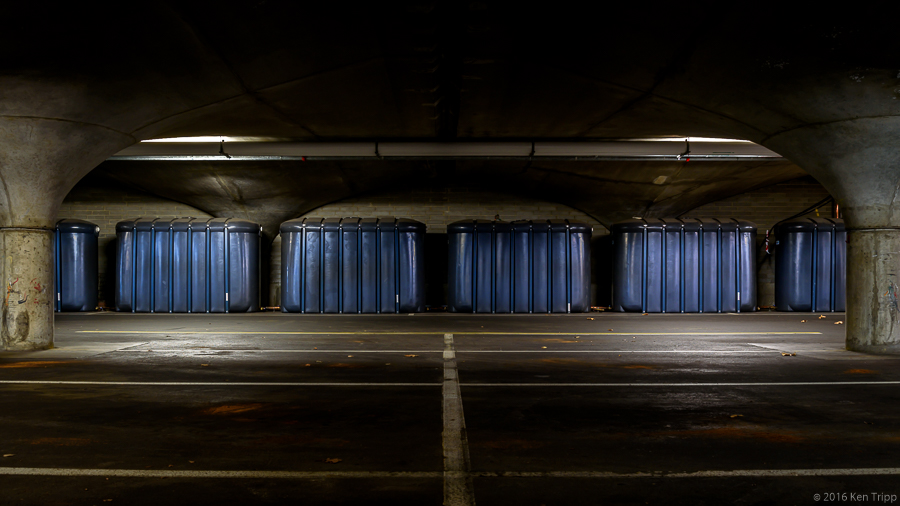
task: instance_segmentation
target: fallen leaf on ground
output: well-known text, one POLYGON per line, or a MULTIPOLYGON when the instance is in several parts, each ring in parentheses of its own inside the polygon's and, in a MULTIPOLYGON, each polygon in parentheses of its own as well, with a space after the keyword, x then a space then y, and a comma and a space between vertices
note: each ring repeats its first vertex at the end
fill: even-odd
POLYGON ((547 346, 543 346, 540 348, 545 349, 547 348, 547 346))
POLYGON ((614 330, 610 328, 610 329, 607 330, 611 332, 614 330))
POLYGON ((327 463, 335 464, 338 463, 342 462, 342 459, 338 458, 326 458, 324 461, 327 463))
POLYGON ((729 416, 731 417, 729 418, 743 417, 743 415, 739 414, 734 414, 729 416))
POLYGON ((411 358, 417 357, 419 356, 415 354, 407 354, 403 356, 411 358))
POLYGON ((392 364, 390 363, 385 363, 386 366, 390 366, 392 364))
POLYGON ((211 364, 200 364, 202 368, 203 367, 207 367, 211 364))
POLYGON ((303 366, 307 367, 311 367, 311 364, 308 363, 303 366))
POLYGON ((350 358, 353 358, 353 355, 349 355, 346 357, 350 358))
POLYGON ((588 317, 587 320, 589 320, 593 321, 595 319, 591 317, 588 317))
POLYGON ((644 313, 641 315, 647 315, 650 313, 644 313))
POLYGON ((825 319, 826 317, 825 315, 821 315, 817 318, 820 319, 825 319))
POLYGON ((781 352, 782 356, 796 356, 796 353, 781 352))
POLYGON ((805 323, 808 321, 804 319, 799 322, 803 323, 805 323))
POLYGON ((4 459, 5 458, 12 457, 16 454, 3 454, 4 459))
POLYGON ((841 321, 837 321, 833 324, 837 325, 841 325, 845 322, 841 321))
POLYGON ((191 464, 195 463, 195 461, 189 461, 190 465, 191 464))
POLYGON ((579 339, 581 337, 579 336, 575 336, 575 339, 579 339))

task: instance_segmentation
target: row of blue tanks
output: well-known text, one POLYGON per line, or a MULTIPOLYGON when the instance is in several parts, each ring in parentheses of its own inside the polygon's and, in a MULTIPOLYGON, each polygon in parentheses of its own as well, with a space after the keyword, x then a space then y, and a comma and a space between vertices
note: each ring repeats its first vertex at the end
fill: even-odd
MULTIPOLYGON (((401 218, 304 218, 287 221, 281 225, 282 255, 281 311, 305 313, 410 313, 425 311, 424 237, 427 226, 418 221, 401 218)), ((260 307, 261 226, 250 221, 229 218, 164 220, 143 217, 117 223, 115 307, 118 312, 256 312, 260 307)), ((749 221, 709 219, 636 219, 612 225, 613 310, 649 312, 737 312, 757 310, 757 283, 756 226, 749 221)), ((591 311, 591 226, 567 220, 531 220, 515 221, 463 220, 448 225, 447 309, 452 312, 491 313, 575 313, 591 311)), ((846 233, 841 220, 813 218, 780 223, 775 229, 775 308, 786 311, 844 311, 845 295, 846 233)), ((66 219, 57 223, 55 247, 56 311, 91 311, 97 304, 97 261, 99 228, 91 222, 66 219)))

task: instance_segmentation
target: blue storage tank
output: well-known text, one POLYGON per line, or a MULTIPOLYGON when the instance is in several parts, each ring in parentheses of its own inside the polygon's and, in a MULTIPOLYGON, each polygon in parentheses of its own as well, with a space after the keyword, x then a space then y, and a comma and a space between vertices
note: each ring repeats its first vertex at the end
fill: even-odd
POLYGON ((756 225, 744 220, 695 219, 636 219, 614 224, 611 228, 614 252, 613 277, 613 310, 637 312, 739 312, 756 310, 756 271, 755 256, 756 225))
POLYGON ((117 311, 146 312, 250 312, 259 310, 260 278, 260 241, 261 227, 256 223, 228 218, 219 218, 204 220, 189 218, 167 220, 141 218, 134 220, 124 221, 117 223, 116 306, 117 311))
POLYGON ((423 223, 409 219, 349 218, 301 218, 284 222, 280 228, 282 239, 282 311, 308 313, 408 313, 424 311, 425 303, 424 268, 424 235, 427 228, 423 223))
POLYGON ((54 307, 56 311, 92 311, 97 307, 98 297, 98 245, 99 227, 94 223, 73 219, 63 219, 56 224, 54 248, 55 258, 55 286, 56 302, 54 307))
POLYGON ((586 312, 590 310, 590 239, 592 231, 588 225, 561 220, 523 221, 510 222, 478 220, 452 222, 448 227, 448 309, 452 312, 497 313, 549 313, 586 312))
POLYGON ((774 230, 776 240, 775 257, 775 304, 778 311, 809 311, 820 312, 845 310, 846 290, 846 232, 842 219, 806 218, 785 222, 777 225, 774 230))

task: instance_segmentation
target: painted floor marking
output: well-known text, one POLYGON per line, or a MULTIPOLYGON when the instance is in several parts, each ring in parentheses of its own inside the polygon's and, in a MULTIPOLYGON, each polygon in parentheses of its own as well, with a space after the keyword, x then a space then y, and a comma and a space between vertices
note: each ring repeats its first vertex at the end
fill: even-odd
POLYGON ((0 380, 0 384, 41 385, 66 385, 79 386, 83 385, 98 386, 210 386, 219 387, 223 386, 262 387, 432 387, 441 386, 441 383, 386 383, 338 382, 232 382, 228 381, 210 382, 153 382, 131 381, 74 381, 52 380, 0 380))
MULTIPOLYGON (((268 350, 222 349, 213 348, 196 350, 176 348, 153 348, 151 349, 132 349, 116 350, 117 353, 172 353, 202 355, 210 355, 223 352, 236 353, 353 353, 361 354, 380 353, 408 354, 413 353, 442 353, 443 350, 378 350, 356 349, 331 350, 327 349, 268 350)), ((456 350, 457 353, 608 353, 612 354, 633 353, 684 354, 765 354, 780 353, 780 351, 772 349, 724 350, 566 350, 562 349, 550 350, 456 350)))
POLYGON ((771 386, 852 386, 863 385, 871 386, 890 385, 900 385, 900 381, 848 381, 844 382, 716 382, 694 383, 690 382, 682 383, 652 383, 648 382, 640 383, 462 383, 461 387, 584 387, 643 387, 647 388, 666 387, 748 387, 771 386))
POLYGON ((476 472, 472 474, 478 477, 554 478, 700 478, 765 477, 841 476, 869 476, 896 475, 900 474, 900 468, 845 468, 841 469, 759 469, 737 470, 711 470, 691 472, 652 472, 620 473, 596 471, 526 472, 476 472))
POLYGON ((443 355, 444 363, 444 378, 442 391, 443 399, 443 423, 442 442, 444 458, 444 506, 475 506, 473 481, 469 473, 470 463, 467 438, 453 338, 453 334, 445 334, 443 355))
MULTIPOLYGON (((441 335, 445 333, 430 331, 415 332, 397 331, 352 332, 322 331, 317 332, 303 331, 161 331, 129 330, 98 330, 88 331, 82 330, 75 333, 102 334, 170 335, 313 335, 317 336, 334 335, 350 335, 354 336, 373 335, 441 335)), ((567 336, 571 335, 612 336, 753 336, 776 335, 821 335, 821 332, 633 332, 629 333, 613 332, 454 332, 454 335, 490 335, 513 336, 567 336)))
MULTIPOLYGON (((728 382, 640 383, 515 383, 459 383, 454 361, 453 372, 448 372, 445 359, 444 380, 443 385, 445 393, 445 408, 454 408, 458 405, 461 415, 462 403, 457 399, 455 405, 446 406, 447 399, 453 399, 452 392, 447 392, 448 382, 459 387, 641 387, 645 388, 666 387, 750 387, 773 386, 863 386, 900 385, 900 381, 854 381, 832 382, 728 382)), ((228 381, 206 382, 95 381, 39 380, 0 380, 0 385, 50 385, 73 386, 164 386, 259 387, 429 387, 442 386, 441 383, 412 382, 408 383, 392 382, 235 382, 228 381)), ((464 422, 460 430, 465 431, 464 422)))
POLYGON ((67 468, 30 468, 0 467, 0 475, 61 476, 92 476, 146 478, 239 478, 272 479, 313 479, 374 478, 430 478, 439 479, 444 475, 440 472, 400 472, 378 471, 257 471, 250 470, 236 471, 151 470, 141 469, 89 469, 67 468))
MULTIPOLYGON (((11 476, 49 476, 72 477, 88 476, 99 477, 156 478, 300 479, 361 479, 384 478, 435 479, 443 477, 445 473, 437 472, 345 471, 261 471, 249 470, 227 471, 120 469, 44 468, 0 467, 0 475, 11 476)), ((574 471, 494 472, 488 471, 463 473, 471 477, 500 478, 508 477, 521 478, 590 478, 597 479, 652 478, 656 479, 677 478, 798 477, 837 476, 877 476, 900 475, 900 468, 838 468, 834 469, 776 469, 710 470, 692 472, 651 472, 619 473, 599 471, 574 471)))

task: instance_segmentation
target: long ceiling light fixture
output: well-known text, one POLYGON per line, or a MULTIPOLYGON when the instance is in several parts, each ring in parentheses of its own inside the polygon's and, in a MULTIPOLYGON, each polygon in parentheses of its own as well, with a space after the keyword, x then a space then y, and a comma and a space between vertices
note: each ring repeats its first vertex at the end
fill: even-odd
POLYGON ((113 156, 111 160, 209 161, 242 160, 283 160, 388 159, 506 159, 621 160, 694 161, 712 160, 781 159, 780 155, 752 142, 732 139, 676 138, 593 141, 425 142, 301 142, 272 138, 207 136, 144 141, 127 148, 113 156))

